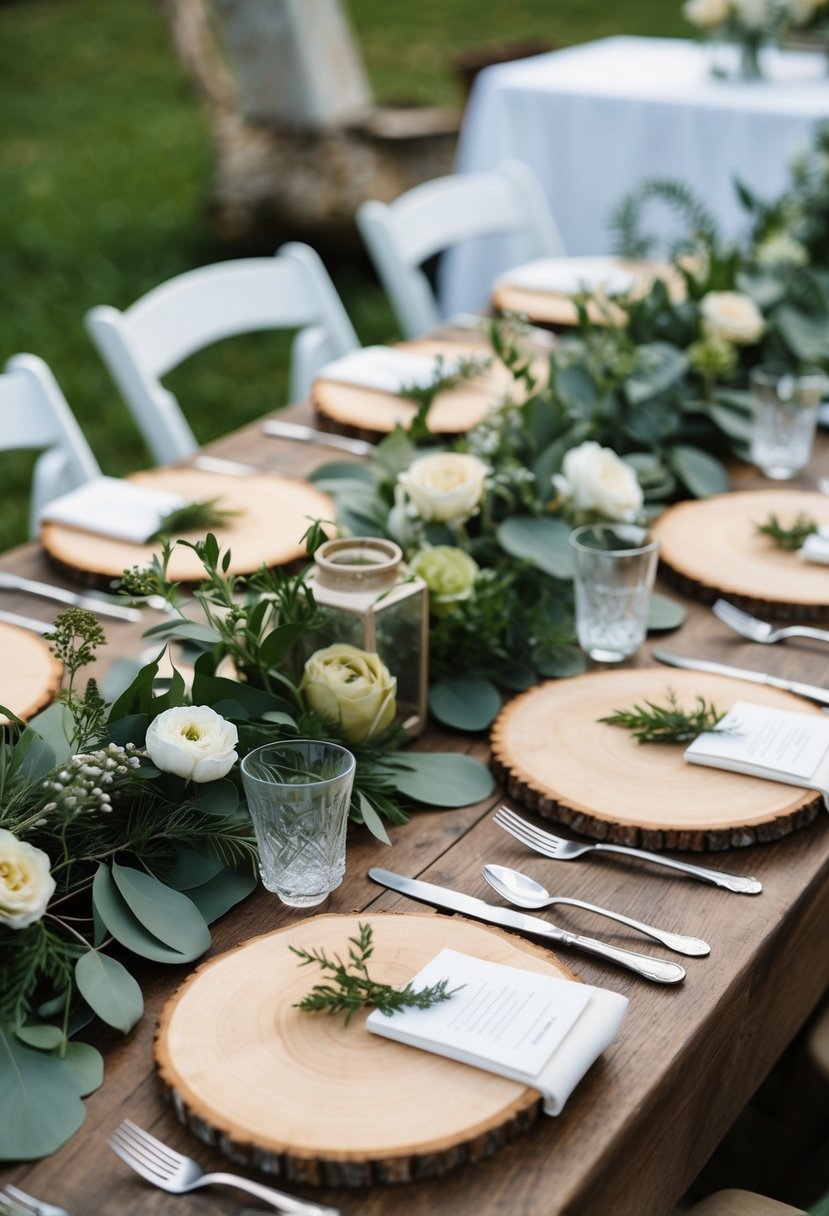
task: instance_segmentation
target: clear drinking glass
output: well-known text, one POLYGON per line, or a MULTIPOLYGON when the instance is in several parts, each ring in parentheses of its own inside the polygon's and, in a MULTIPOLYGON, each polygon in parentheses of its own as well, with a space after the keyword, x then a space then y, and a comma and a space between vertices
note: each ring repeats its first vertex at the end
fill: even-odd
POLYGON ((575 556, 575 575, 576 627, 579 644, 589 657, 600 662, 619 662, 633 654, 645 639, 649 600, 655 577, 659 540, 645 529, 632 524, 597 524, 580 527, 571 533, 570 540, 575 556))
POLYGON ((756 401, 751 446, 751 460, 767 478, 782 480, 791 479, 809 464, 819 407, 826 392, 827 378, 821 370, 812 368, 797 372, 769 365, 760 365, 751 371, 751 387, 756 401))
POLYGON ((241 773, 260 853, 260 872, 264 886, 291 907, 309 907, 321 903, 342 881, 345 870, 345 847, 348 812, 356 764, 353 754, 337 744, 309 739, 265 744, 249 753, 241 762, 241 773))

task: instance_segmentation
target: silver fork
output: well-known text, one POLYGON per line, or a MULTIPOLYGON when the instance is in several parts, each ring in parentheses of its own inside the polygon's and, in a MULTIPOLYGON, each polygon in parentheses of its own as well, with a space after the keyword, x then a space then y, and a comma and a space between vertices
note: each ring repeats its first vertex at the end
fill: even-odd
POLYGON ((776 628, 768 622, 756 618, 725 600, 718 599, 712 607, 713 613, 725 624, 744 637, 752 641, 764 644, 771 644, 791 638, 803 638, 829 642, 829 631, 807 626, 792 626, 776 628))
POLYGON ((0 1212, 7 1213, 11 1216, 71 1216, 66 1208, 39 1200, 9 1183, 4 1186, 0 1199, 0 1212))
POLYGON ((657 854, 628 846, 602 843, 585 843, 568 840, 536 827, 503 805, 494 815, 494 819, 504 830, 539 854, 556 860, 570 861, 592 851, 619 854, 642 859, 679 871, 700 880, 737 893, 756 894, 762 892, 762 885, 756 878, 731 875, 721 871, 680 861, 661 854, 657 854))
POLYGON ((176 1194, 183 1194, 202 1187, 215 1184, 229 1186, 246 1192, 270 1204, 278 1211, 299 1216, 339 1216, 338 1209, 306 1201, 240 1176, 223 1172, 206 1173, 196 1161, 177 1152, 145 1131, 127 1118, 117 1128, 107 1142, 116 1154, 141 1177, 163 1190, 176 1194))

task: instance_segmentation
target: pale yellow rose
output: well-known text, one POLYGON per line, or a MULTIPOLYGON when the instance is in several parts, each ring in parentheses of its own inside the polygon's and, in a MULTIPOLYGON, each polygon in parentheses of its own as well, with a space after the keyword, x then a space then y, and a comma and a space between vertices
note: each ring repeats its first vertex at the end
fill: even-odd
POLYGON ((416 459, 398 479, 420 518, 427 522, 462 523, 477 512, 484 490, 487 466, 474 455, 455 453, 436 453, 416 459))
POLYGON ((430 608, 435 615, 446 615, 457 604, 471 598, 476 579, 479 573, 479 567, 472 557, 461 548, 446 545, 424 549, 417 553, 409 564, 410 571, 420 576, 428 585, 430 608))
POLYGON ((552 478, 555 487, 573 513, 591 512, 616 521, 633 521, 643 506, 643 492, 633 469, 618 457, 612 449, 601 447, 596 441, 588 441, 566 452, 561 472, 552 478))
POLYGON ((713 28, 726 22, 730 12, 729 0, 686 0, 682 9, 684 17, 693 24, 701 28, 713 28))
POLYGON ((158 769, 189 779, 196 783, 204 783, 219 779, 230 771, 237 759, 235 748, 238 741, 238 732, 234 725, 206 706, 181 706, 164 711, 154 719, 148 728, 146 736, 146 749, 152 761, 158 769))
POLYGON ((338 726, 344 739, 353 745, 366 742, 381 734, 391 725, 395 718, 397 681, 376 653, 368 652, 349 644, 337 643, 316 652, 306 662, 301 686, 308 707, 331 725, 338 726))
POLYGON ((6 829, 0 829, 0 924, 13 929, 22 929, 40 920, 56 887, 51 871, 50 859, 46 853, 19 839, 6 829))
POLYGON ((762 314, 753 301, 743 293, 732 291, 710 292, 704 296, 700 304, 703 331, 707 337, 728 341, 736 345, 751 345, 758 342, 763 333, 765 323, 762 314))

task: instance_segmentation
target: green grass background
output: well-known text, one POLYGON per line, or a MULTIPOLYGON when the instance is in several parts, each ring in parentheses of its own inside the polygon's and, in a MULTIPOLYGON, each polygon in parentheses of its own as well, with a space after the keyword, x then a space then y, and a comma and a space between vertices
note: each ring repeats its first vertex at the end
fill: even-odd
MULTIPOLYGON (((213 154, 208 123, 173 52, 164 15, 158 0, 0 0, 0 367, 13 353, 29 351, 48 361, 106 473, 123 474, 148 462, 136 431, 83 329, 83 313, 100 302, 125 307, 154 285, 190 267, 234 256, 241 252, 217 241, 207 219, 213 154)), ((501 42, 531 39, 562 45, 620 32, 669 35, 686 33, 676 0, 512 0, 352 0, 347 4, 378 102, 459 103, 460 84, 452 62, 457 52, 501 42)), ((285 402, 288 338, 266 334, 234 339, 196 356, 168 378, 203 443, 285 402)), ((362 341, 384 341, 396 335, 391 313, 364 262, 357 258, 330 267, 362 341)), ((25 538, 31 455, 0 453, 0 550, 25 538)), ((273 249, 293 233, 274 233, 273 249)))

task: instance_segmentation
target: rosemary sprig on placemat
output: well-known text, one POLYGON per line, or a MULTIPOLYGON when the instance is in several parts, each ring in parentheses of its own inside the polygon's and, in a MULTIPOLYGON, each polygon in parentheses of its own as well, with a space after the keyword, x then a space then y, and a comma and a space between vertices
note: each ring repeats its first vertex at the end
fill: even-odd
POLYGON ((207 532, 227 524, 233 517, 239 515, 238 511, 218 507, 219 498, 204 500, 196 500, 188 503, 165 514, 158 529, 149 539, 155 541, 176 537, 184 533, 194 531, 207 532))
POLYGON ((818 523, 803 513, 799 513, 790 528, 784 528, 775 514, 771 514, 765 523, 757 525, 757 530, 768 537, 779 547, 788 551, 794 551, 800 549, 808 536, 818 531, 818 523))
POLYGON ((660 705, 646 700, 643 705, 635 705, 629 710, 614 710, 612 714, 598 721, 627 728, 633 734, 639 743, 680 743, 689 742, 705 731, 713 730, 725 715, 717 711, 713 703, 707 703, 703 697, 697 696, 694 710, 686 711, 679 705, 676 693, 672 690, 667 691, 667 705, 660 705))
POLYGON ((292 945, 288 948, 301 959, 301 965, 315 963, 331 976, 331 983, 317 984, 295 1007, 307 1011, 326 1011, 332 1014, 346 1012, 345 1024, 362 1007, 372 1005, 388 1016, 408 1007, 426 1009, 451 997, 457 989, 447 990, 448 980, 444 979, 432 986, 415 991, 409 983, 403 989, 373 981, 369 975, 366 964, 373 951, 371 925, 359 923, 359 937, 349 938, 349 964, 344 963, 336 954, 333 960, 329 959, 323 950, 308 951, 292 945))

